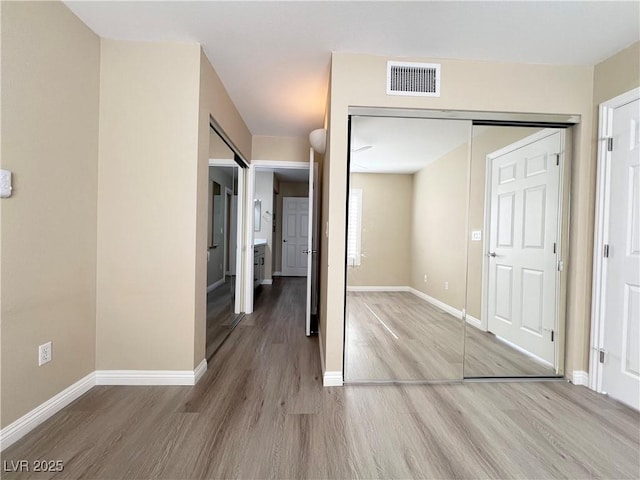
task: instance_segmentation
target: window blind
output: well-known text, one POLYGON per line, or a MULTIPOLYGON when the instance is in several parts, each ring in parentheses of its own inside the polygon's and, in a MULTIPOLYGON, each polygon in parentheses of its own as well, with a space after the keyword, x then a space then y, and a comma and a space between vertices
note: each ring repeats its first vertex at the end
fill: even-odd
POLYGON ((359 266, 361 258, 361 228, 362 206, 362 189, 352 189, 349 194, 348 209, 347 242, 347 264, 351 266, 359 266))

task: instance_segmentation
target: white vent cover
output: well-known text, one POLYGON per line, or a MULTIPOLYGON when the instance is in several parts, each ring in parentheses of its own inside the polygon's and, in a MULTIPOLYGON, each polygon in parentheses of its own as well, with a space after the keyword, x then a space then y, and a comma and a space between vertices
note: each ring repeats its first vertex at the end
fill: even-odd
POLYGON ((440 97, 440 64, 436 64, 405 62, 395 62, 389 61, 387 64, 387 94, 390 95, 440 97))

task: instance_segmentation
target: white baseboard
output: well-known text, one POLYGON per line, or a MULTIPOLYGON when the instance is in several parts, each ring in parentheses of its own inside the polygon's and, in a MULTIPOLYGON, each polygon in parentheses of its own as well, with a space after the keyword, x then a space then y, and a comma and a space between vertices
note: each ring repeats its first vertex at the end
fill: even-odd
POLYGON ((472 316, 467 313, 466 315, 465 313, 466 322, 471 325, 481 330, 483 330, 482 328, 482 324, 481 320, 477 318, 472 316))
POLYGON ((0 431, 0 451, 5 449, 11 445, 55 414, 91 389, 95 384, 95 372, 92 372, 21 417, 1 430, 0 431))
POLYGON ((193 373, 194 377, 194 381, 193 385, 197 384, 198 382, 206 372, 208 366, 206 358, 205 357, 198 365, 195 369, 193 373))
POLYGON ((207 287, 207 293, 209 293, 225 283, 225 277, 224 277, 219 280, 215 282, 207 287))
POLYGON ((328 387, 343 386, 343 377, 341 371, 325 371, 323 375, 323 386, 328 387))
POLYGON ((95 372, 96 377, 96 385, 104 385, 153 386, 167 386, 171 385, 192 386, 196 384, 196 371, 158 370, 99 370, 95 372))
POLYGON ((447 304, 416 289, 409 287, 409 291, 415 295, 442 310, 446 312, 459 319, 462 319, 462 311, 455 308, 447 304))
POLYGON ((588 386, 589 384, 589 376, 588 372, 584 371, 573 371, 571 380, 574 385, 579 385, 588 386))
POLYGON ((272 277, 277 276, 282 276, 282 272, 278 271, 279 272, 274 272, 272 273, 272 277))
POLYGON ((319 330, 318 335, 319 350, 323 379, 323 387, 330 387, 343 386, 343 373, 340 371, 325 371, 325 361, 323 348, 322 343, 322 336, 319 330))
POLYGON ((263 279, 261 282, 262 285, 271 285, 273 282, 273 280, 271 279, 263 279))
POLYGON ((144 371, 130 370, 100 370, 92 372, 10 424, 0 431, 0 451, 4 450, 62 409, 97 385, 141 385, 152 386, 175 385, 194 386, 207 370, 207 363, 204 358, 193 371, 162 371, 148 370, 144 371))
POLYGON ((347 286, 347 291, 350 292, 409 292, 412 288, 405 286, 347 286))
MULTIPOLYGON (((458 319, 462 319, 463 315, 462 311, 422 292, 410 286, 347 286, 347 292, 409 292, 436 307, 450 314, 458 319)), ((481 324, 482 326, 481 320, 474 317, 466 313, 466 322, 477 328, 482 329, 481 324)))

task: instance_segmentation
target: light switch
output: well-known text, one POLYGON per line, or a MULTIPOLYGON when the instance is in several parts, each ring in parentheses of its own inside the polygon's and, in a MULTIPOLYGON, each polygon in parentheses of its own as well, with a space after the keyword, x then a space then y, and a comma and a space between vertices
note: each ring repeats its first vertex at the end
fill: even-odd
POLYGON ((12 173, 8 170, 1 169, 0 172, 0 198, 7 198, 11 196, 12 192, 12 173))
POLYGON ((482 233, 481 230, 473 230, 472 233, 472 241, 481 241, 482 237, 482 233))

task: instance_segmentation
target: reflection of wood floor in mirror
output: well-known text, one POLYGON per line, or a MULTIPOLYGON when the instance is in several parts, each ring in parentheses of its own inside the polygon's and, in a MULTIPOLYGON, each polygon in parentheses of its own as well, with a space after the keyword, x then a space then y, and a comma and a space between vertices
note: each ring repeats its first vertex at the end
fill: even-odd
POLYGON ((466 345, 463 347, 463 329, 461 321, 409 292, 347 292, 347 326, 346 339, 347 345, 345 375, 346 381, 367 380, 454 380, 462 378, 463 350, 467 349, 464 376, 527 376, 554 375, 551 368, 510 347, 490 334, 468 325, 466 332, 466 345))
POLYGON ((411 293, 405 292, 347 292, 347 348, 345 380, 454 380, 462 378, 463 333, 462 322, 443 312, 411 293))
POLYGON ((219 347, 229 334, 234 317, 232 303, 231 282, 236 277, 226 276, 226 282, 207 294, 206 347, 206 358, 209 359, 215 350, 219 347))
POLYGON ((466 330, 464 374, 466 378, 472 377, 539 376, 555 376, 555 371, 553 367, 543 363, 513 348, 500 340, 490 333, 482 331, 468 324, 466 330))

